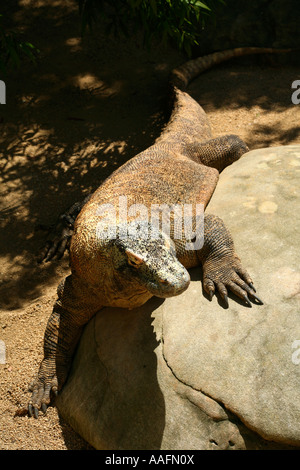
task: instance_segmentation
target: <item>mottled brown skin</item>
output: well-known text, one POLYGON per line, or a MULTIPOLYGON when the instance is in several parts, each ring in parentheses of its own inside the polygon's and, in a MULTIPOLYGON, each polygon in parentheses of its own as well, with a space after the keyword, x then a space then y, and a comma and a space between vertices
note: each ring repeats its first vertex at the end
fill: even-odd
POLYGON ((187 250, 184 235, 182 240, 175 239, 171 226, 171 239, 160 232, 156 241, 138 238, 107 240, 99 238, 96 230, 101 217, 97 212, 99 205, 109 203, 117 207, 120 196, 127 196, 129 206, 134 203, 144 204, 149 209, 152 204, 192 204, 201 203, 206 207, 215 189, 220 172, 228 165, 240 158, 248 149, 245 143, 237 136, 233 135, 212 139, 210 127, 204 111, 188 94, 181 90, 192 78, 213 65, 234 56, 248 53, 273 51, 249 48, 214 54, 187 63, 173 72, 172 83, 174 98, 173 112, 166 127, 154 145, 130 160, 113 173, 88 199, 80 212, 80 204, 68 212, 61 237, 42 254, 50 260, 56 252, 62 254, 72 233, 70 252, 71 273, 58 288, 58 297, 46 328, 44 342, 44 357, 36 379, 32 385, 32 395, 29 405, 29 414, 37 417, 40 408, 45 412, 52 392, 57 393, 66 380, 73 353, 84 326, 97 311, 106 306, 133 308, 141 305, 154 295, 161 297, 179 295, 188 287, 190 280, 187 268, 203 265, 203 286, 210 298, 217 291, 227 304, 228 289, 244 300, 246 305, 251 306, 250 300, 261 303, 256 294, 250 277, 243 267, 235 251, 231 235, 219 217, 206 213, 204 219, 204 246, 197 250, 187 250))

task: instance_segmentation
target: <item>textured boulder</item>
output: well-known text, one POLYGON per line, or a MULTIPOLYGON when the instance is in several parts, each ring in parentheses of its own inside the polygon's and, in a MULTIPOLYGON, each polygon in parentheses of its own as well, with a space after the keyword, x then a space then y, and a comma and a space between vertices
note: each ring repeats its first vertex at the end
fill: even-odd
POLYGON ((68 381, 58 398, 57 405, 61 414, 90 444, 99 449, 237 449, 284 448, 288 446, 300 446, 300 413, 299 390, 300 368, 300 335, 299 312, 300 286, 298 235, 300 230, 299 204, 300 145, 252 151, 224 171, 207 211, 221 216, 233 235, 237 250, 245 266, 252 275, 259 296, 265 301, 263 306, 255 304, 250 309, 230 295, 228 308, 215 296, 211 302, 203 295, 200 270, 193 269, 191 286, 183 295, 165 300, 153 298, 143 307, 129 311, 122 309, 104 309, 93 318, 84 331, 68 381))

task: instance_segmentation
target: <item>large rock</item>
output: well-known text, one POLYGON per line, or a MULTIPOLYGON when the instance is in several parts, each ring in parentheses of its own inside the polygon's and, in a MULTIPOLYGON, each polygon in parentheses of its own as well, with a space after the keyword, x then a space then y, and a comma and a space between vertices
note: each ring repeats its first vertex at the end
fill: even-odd
POLYGON ((202 291, 200 270, 192 270, 192 284, 184 294, 164 301, 154 298, 141 308, 129 311, 122 309, 105 309, 98 313, 85 328, 69 379, 57 401, 60 414, 96 449, 239 449, 282 448, 300 445, 300 403, 299 399, 300 351, 299 299, 300 295, 299 246, 300 219, 299 204, 300 145, 251 151, 224 172, 207 211, 221 216, 233 235, 237 250, 244 265, 252 275, 259 295, 265 301, 263 306, 255 304, 250 308, 231 295, 228 308, 216 297, 210 302, 202 291))

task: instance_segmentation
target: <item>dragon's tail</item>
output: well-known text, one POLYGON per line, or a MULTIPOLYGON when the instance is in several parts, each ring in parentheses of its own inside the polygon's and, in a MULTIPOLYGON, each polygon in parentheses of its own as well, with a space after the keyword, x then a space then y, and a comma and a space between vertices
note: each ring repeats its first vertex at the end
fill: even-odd
POLYGON ((183 91, 191 81, 203 72, 220 63, 235 57, 253 54, 267 53, 268 54, 289 52, 293 49, 278 49, 254 47, 242 47, 219 52, 215 52, 205 56, 190 60, 186 62, 172 71, 170 81, 173 86, 183 91))

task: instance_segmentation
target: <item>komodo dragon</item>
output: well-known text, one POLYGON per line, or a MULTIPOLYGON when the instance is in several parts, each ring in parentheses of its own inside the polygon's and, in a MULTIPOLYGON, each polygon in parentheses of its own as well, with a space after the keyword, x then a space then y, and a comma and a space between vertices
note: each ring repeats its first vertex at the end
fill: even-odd
POLYGON ((45 413, 52 394, 56 395, 66 380, 72 357, 83 327, 102 307, 109 306, 132 308, 142 305, 152 296, 165 298, 180 294, 188 287, 190 279, 187 269, 201 265, 203 269, 203 289, 211 298, 216 290, 227 304, 228 289, 245 301, 251 307, 250 297, 253 302, 262 303, 256 295, 251 278, 243 267, 236 253, 231 235, 219 217, 204 213, 204 243, 201 249, 187 249, 187 239, 174 238, 175 214, 171 219, 170 237, 148 221, 128 220, 128 225, 139 229, 139 236, 133 231, 128 230, 128 237, 121 236, 124 221, 117 219, 117 229, 115 237, 98 236, 110 227, 98 208, 105 204, 110 204, 117 209, 121 197, 127 196, 127 205, 141 204, 150 210, 152 204, 167 205, 203 204, 205 208, 214 191, 221 171, 248 151, 246 144, 235 134, 212 139, 209 123, 201 106, 184 91, 189 81, 215 64, 236 56, 254 53, 273 53, 272 49, 240 48, 213 54, 189 61, 172 72, 171 79, 173 98, 173 109, 170 119, 162 133, 152 146, 131 159, 114 172, 101 185, 83 204, 76 203, 64 218, 66 225, 62 237, 49 246, 43 256, 50 260, 56 252, 61 257, 71 233, 70 254, 71 273, 58 288, 58 297, 47 325, 44 340, 44 356, 37 376, 31 387, 32 395, 28 405, 28 415, 38 417, 39 408, 45 413))

